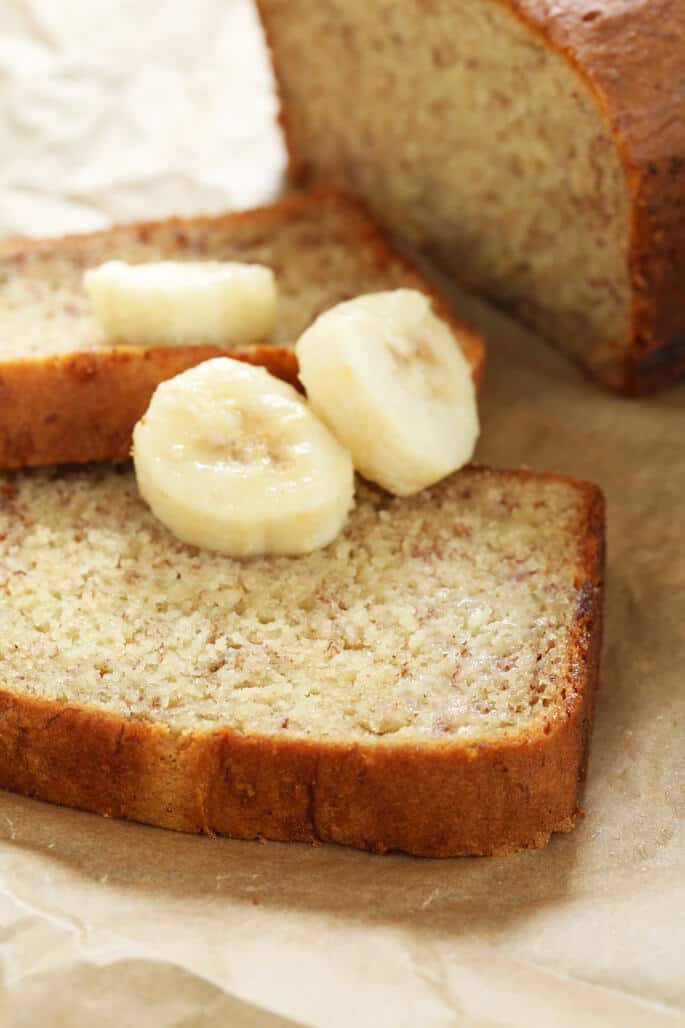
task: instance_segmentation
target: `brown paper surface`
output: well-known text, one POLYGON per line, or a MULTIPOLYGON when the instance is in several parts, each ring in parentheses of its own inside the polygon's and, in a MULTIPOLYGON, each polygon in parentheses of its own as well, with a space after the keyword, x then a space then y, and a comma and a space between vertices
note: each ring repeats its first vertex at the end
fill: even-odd
MULTIPOLYGON (((478 458, 498 466, 527 465, 593 479, 604 488, 608 502, 609 562, 602 676, 584 805, 587 815, 571 835, 555 837, 547 849, 506 858, 433 861, 395 855, 379 857, 335 847, 252 843, 184 836, 0 794, 0 1024, 5 1028, 119 1026, 178 1028, 205 1026, 361 1025, 595 1028, 685 1025, 685 795, 683 784, 685 721, 684 385, 647 401, 616 398, 597 389, 562 358, 497 314, 463 299, 459 304, 485 328, 490 346, 488 376, 482 399, 483 436, 478 458)), ((163 202, 165 208, 204 209, 263 198, 278 179, 283 155, 270 124, 272 105, 253 22, 242 0, 206 0, 197 26, 186 16, 185 29, 198 46, 212 13, 231 38, 213 46, 202 71, 204 86, 223 89, 220 100, 194 96, 198 110, 240 111, 222 130, 242 155, 214 193, 182 145, 166 152, 154 118, 156 92, 140 94, 150 106, 134 116, 154 134, 148 142, 149 180, 142 182, 118 148, 93 145, 94 130, 110 141, 131 131, 131 111, 112 109, 101 116, 97 131, 82 112, 84 190, 76 212, 71 188, 75 129, 68 136, 66 111, 49 99, 55 82, 77 77, 96 83, 129 65, 137 43, 131 3, 111 29, 111 44, 88 56, 79 46, 93 37, 106 5, 12 0, 0 13, 0 65, 15 106, 0 92, 0 132, 6 132, 12 168, 0 170, 0 225, 5 232, 82 229, 84 211, 96 220, 159 213, 159 168, 178 168, 186 187, 163 202), (42 215, 23 217, 13 199, 34 154, 44 150, 54 158, 49 174, 34 167, 29 181, 42 215), (245 189, 248 168, 258 152, 262 160, 260 196, 245 189), (39 73, 27 83, 17 55, 31 51, 39 73), (255 78, 224 74, 230 55, 255 78), (114 191, 97 177, 108 160, 114 191)), ((145 31, 172 37, 186 3, 151 4, 145 31)), ((160 57, 156 74, 168 84, 179 71, 177 51, 160 57)), ((197 148, 207 154, 207 122, 195 114, 197 148)))

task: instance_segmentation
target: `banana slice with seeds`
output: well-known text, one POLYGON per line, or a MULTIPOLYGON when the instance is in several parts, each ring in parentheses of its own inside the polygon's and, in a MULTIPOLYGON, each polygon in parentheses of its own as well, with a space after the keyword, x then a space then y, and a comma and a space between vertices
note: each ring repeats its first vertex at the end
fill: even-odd
POLYGON ((325 311, 301 337, 296 347, 302 381, 312 408, 350 451, 355 467, 367 478, 399 496, 413 495, 470 461, 480 431, 475 392, 470 367, 450 327, 433 313, 428 296, 415 290, 398 290, 362 296, 325 311))
POLYGON ((350 456, 291 386, 274 378, 266 370, 226 358, 216 358, 197 366, 158 386, 148 410, 134 430, 133 455, 139 491, 159 519, 177 536, 186 543, 240 557, 262 554, 297 555, 324 546, 338 534, 353 503, 354 473, 350 456))
POLYGON ((84 273, 84 286, 108 342, 115 345, 193 345, 241 346, 262 341, 272 335, 276 315, 277 293, 274 274, 271 269, 261 265, 213 261, 160 261, 133 265, 114 259, 84 273))

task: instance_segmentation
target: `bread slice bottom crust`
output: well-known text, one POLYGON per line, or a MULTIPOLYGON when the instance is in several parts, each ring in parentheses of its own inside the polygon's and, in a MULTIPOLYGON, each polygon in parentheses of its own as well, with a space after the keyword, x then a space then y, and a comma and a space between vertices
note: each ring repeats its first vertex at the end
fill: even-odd
MULTIPOLYGON (((422 856, 505 855, 545 845, 553 832, 570 832, 580 809, 577 804, 578 787, 585 774, 600 656, 604 559, 604 503, 601 491, 588 483, 575 483, 582 496, 582 512, 577 529, 581 554, 576 573, 578 601, 570 632, 563 712, 536 728, 490 743, 448 741, 388 743, 331 742, 238 733, 227 726, 204 732, 181 731, 163 723, 143 722, 77 705, 0 690, 0 786, 25 795, 114 817, 129 819, 179 831, 285 841, 334 842, 376 852, 401 851, 422 856)), ((515 472, 516 477, 541 477, 527 472, 515 472)))

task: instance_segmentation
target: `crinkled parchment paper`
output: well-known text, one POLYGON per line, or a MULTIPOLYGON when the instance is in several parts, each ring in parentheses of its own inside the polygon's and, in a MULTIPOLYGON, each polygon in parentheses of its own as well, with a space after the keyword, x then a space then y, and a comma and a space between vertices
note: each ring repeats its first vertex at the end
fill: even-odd
MULTIPOLYGON (((318 1025, 467 1026, 634 1027, 685 1024, 685 873, 683 772, 685 733, 685 387, 640 402, 606 396, 545 346, 472 301, 459 301, 489 334, 491 363, 483 400, 482 459, 498 465, 528 465, 596 479, 606 491, 609 505, 609 563, 606 644, 583 820, 572 835, 555 838, 547 849, 506 859, 418 860, 400 856, 376 857, 335 847, 248 843, 183 836, 0 794, 0 1024, 4 1028, 67 1025, 71 1028, 318 1025)), ((78 231, 125 219, 244 206, 269 198, 278 189, 284 155, 271 121, 275 109, 252 9, 242 0, 3 0, 0 11, 0 229, 4 234, 78 231)))

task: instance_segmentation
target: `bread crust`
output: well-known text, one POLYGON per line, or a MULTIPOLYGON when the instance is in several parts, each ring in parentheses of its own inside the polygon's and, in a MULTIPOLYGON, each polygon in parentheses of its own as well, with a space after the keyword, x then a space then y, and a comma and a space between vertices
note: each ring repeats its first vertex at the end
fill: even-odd
POLYGON ((224 350, 219 347, 124 348, 78 352, 32 360, 17 360, 0 365, 0 466, 8 469, 53 464, 125 459, 130 455, 132 428, 148 407, 153 392, 159 383, 207 359, 222 355, 265 366, 272 373, 291 382, 297 381, 297 363, 293 351, 275 347, 256 347, 247 351, 224 350))
MULTIPOLYGON (((685 4, 669 0, 494 0, 523 22, 567 60, 586 83, 610 127, 622 159, 632 203, 630 270, 632 289, 631 328, 629 338, 615 340, 615 360, 593 372, 608 387, 629 394, 647 393, 671 384, 685 374, 685 305, 682 300, 682 270, 685 265, 685 121, 681 115, 685 102, 685 4)), ((303 186, 313 178, 312 169, 297 152, 276 60, 275 71, 280 104, 279 119, 288 149, 291 179, 303 186)), ((276 55, 267 0, 258 0, 257 6, 272 55, 276 55)))
POLYGON ((682 277, 685 264, 685 121, 682 115, 685 104, 685 5, 673 0, 543 0, 497 0, 536 28, 543 37, 566 57, 590 87, 610 125, 624 165, 632 203, 630 266, 632 286, 631 339, 619 341, 624 366, 607 368, 604 381, 612 387, 633 395, 648 392, 669 384, 685 373, 685 305, 682 299, 682 277))
MULTIPOLYGON (((124 459, 129 455, 133 428, 146 409, 157 384, 211 357, 226 356, 266 367, 273 374, 297 385, 298 366, 294 351, 281 346, 261 345, 238 349, 202 346, 138 348, 134 347, 101 348, 70 353, 0 362, 0 468, 11 469, 43 465, 124 459)), ((406 285, 429 293, 436 311, 452 325, 472 366, 476 382, 480 384, 484 370, 484 347, 480 336, 456 320, 447 303, 404 257, 395 252, 363 206, 333 189, 321 189, 310 194, 289 197, 272 206, 225 215, 218 219, 207 217, 141 223, 134 227, 142 236, 163 226, 170 225, 182 232, 190 226, 211 226, 219 220, 233 222, 258 219, 268 225, 299 217, 304 209, 325 209, 330 205, 346 208, 359 224, 355 232, 356 244, 381 268, 389 263, 404 270, 406 285)), ((69 241, 106 238, 106 232, 53 240, 13 240, 0 246, 0 256, 26 253, 69 241)))
MULTIPOLYGON (((511 854, 525 847, 544 847, 552 832, 570 832, 579 811, 576 792, 585 772, 599 665, 604 564, 604 502, 600 489, 587 483, 576 483, 584 502, 578 531, 583 543, 575 580, 579 595, 563 692, 564 706, 551 714, 541 731, 517 733, 492 744, 463 744, 456 741, 365 745, 241 735, 227 727, 204 733, 179 733, 162 724, 128 720, 81 706, 31 698, 0 688, 0 787, 56 803, 182 831, 290 841, 340 843, 380 853, 395 850, 432 857, 511 854)), ((556 479, 523 471, 500 474, 556 479)))

